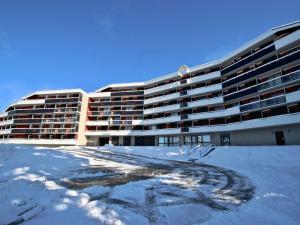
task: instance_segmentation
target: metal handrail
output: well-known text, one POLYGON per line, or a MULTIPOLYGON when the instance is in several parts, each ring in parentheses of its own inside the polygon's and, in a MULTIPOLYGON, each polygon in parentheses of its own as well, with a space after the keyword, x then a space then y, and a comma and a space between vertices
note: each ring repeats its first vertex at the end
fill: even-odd
POLYGON ((212 148, 214 145, 210 143, 201 143, 203 144, 192 145, 190 149, 187 151, 188 155, 188 157, 193 153, 197 151, 199 151, 199 157, 201 158, 205 156, 212 148))

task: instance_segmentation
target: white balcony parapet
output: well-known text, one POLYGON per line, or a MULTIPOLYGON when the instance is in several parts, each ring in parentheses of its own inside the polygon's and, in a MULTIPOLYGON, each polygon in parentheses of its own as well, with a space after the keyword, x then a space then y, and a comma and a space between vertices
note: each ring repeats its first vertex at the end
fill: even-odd
POLYGON ((180 109, 180 105, 178 104, 173 104, 175 105, 171 105, 159 107, 149 109, 145 109, 144 112, 145 115, 150 114, 164 112, 166 112, 178 110, 180 109))
POLYGON ((170 94, 162 96, 146 99, 144 100, 144 104, 150 104, 159 102, 164 101, 175 99, 179 98, 180 97, 180 93, 172 93, 174 94, 170 94))
POLYGON ((18 101, 14 103, 11 105, 10 106, 25 105, 32 105, 45 104, 45 99, 28 99, 24 100, 18 101))
POLYGON ((143 125, 157 124, 161 123, 165 123, 176 122, 180 121, 180 116, 172 116, 168 117, 160 118, 152 119, 148 119, 143 121, 143 125))
POLYGON ((7 112, 3 112, 5 113, 0 113, 0 118, 6 117, 8 114, 7 112))
POLYGON ((89 93, 88 96, 92 98, 103 97, 110 97, 111 96, 111 92, 101 92, 97 93, 89 93))
POLYGON ((300 91, 295 91, 297 92, 294 92, 286 94, 286 101, 287 103, 300 102, 300 91))
POLYGON ((238 130, 252 129, 256 128, 267 127, 283 125, 295 124, 300 123, 300 113, 296 113, 294 114, 282 115, 264 118, 245 121, 228 124, 220 125, 203 126, 199 127, 193 127, 189 129, 189 132, 193 133, 214 132, 222 132, 238 130))
POLYGON ((294 32, 276 41, 275 42, 275 46, 277 50, 278 50, 295 42, 300 40, 300 30, 298 30, 294 32))
POLYGON ((220 71, 217 71, 213 72, 206 74, 195 77, 188 79, 187 80, 187 84, 191 84, 204 81, 210 80, 216 78, 221 77, 221 75, 220 71))
POLYGON ((197 88, 196 89, 188 90, 187 95, 193 95, 200 94, 209 93, 215 91, 222 90, 222 85, 221 83, 219 84, 209 85, 209 86, 197 88))
POLYGON ((4 126, 13 124, 13 120, 3 120, 5 121, 0 121, 0 126, 4 126))
POLYGON ((207 119, 221 117, 229 116, 237 114, 241 113, 240 112, 240 110, 239 106, 237 106, 223 110, 216 111, 210 112, 206 112, 202 113, 192 114, 187 117, 190 119, 207 119))
POLYGON ((180 82, 178 81, 176 82, 175 82, 167 84, 152 88, 145 90, 144 93, 146 95, 155 93, 164 91, 170 89, 175 88, 179 86, 180 86, 180 82))
POLYGON ((207 99, 199 100, 191 102, 188 103, 188 107, 195 107, 204 106, 216 104, 223 103, 223 97, 221 96, 219 97, 218 97, 207 99))
POLYGON ((142 124, 142 121, 144 120, 140 120, 124 121, 119 121, 121 120, 115 121, 104 120, 101 120, 97 121, 86 121, 86 125, 90 126, 94 126, 111 125, 125 125, 127 124, 121 122, 130 122, 132 123, 127 125, 138 125, 142 124))
POLYGON ((76 145, 78 144, 77 140, 73 139, 18 139, 14 138, 12 139, 0 139, 0 143, 3 144, 25 144, 42 145, 76 145))
POLYGON ((100 130, 96 131, 85 131, 84 135, 85 134, 87 136, 129 136, 127 135, 136 136, 141 136, 143 135, 143 131, 135 130, 100 130))
POLYGON ((171 135, 180 134, 180 128, 171 128, 167 129, 163 129, 147 130, 142 132, 142 134, 146 136, 151 135, 171 135))
POLYGON ((4 130, 0 130, 0 134, 2 135, 9 134, 11 133, 11 129, 6 129, 4 130))

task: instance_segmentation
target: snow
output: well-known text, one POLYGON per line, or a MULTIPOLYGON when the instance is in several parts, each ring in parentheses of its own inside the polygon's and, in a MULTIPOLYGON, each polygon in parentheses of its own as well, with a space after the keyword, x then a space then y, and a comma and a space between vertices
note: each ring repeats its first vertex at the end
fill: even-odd
MULTIPOLYGON (((188 163, 187 147, 115 147, 109 146, 98 148, 93 147, 63 146, 55 148, 34 146, 16 145, 0 145, 0 225, 12 223, 37 224, 88 224, 205 224, 214 225, 218 224, 245 225, 257 224, 272 225, 283 224, 296 225, 300 219, 300 146, 264 146, 238 147, 218 147, 207 156, 199 159, 197 164, 188 163), (248 199, 241 199, 233 193, 243 186, 247 188, 254 187, 254 191, 248 199), (227 184, 229 177, 238 183, 230 189, 216 191, 220 186, 227 184), (204 182, 206 174, 210 177, 209 181, 204 182), (224 207, 228 210, 217 209, 224 207)), ((196 152, 193 157, 198 157, 196 152)))

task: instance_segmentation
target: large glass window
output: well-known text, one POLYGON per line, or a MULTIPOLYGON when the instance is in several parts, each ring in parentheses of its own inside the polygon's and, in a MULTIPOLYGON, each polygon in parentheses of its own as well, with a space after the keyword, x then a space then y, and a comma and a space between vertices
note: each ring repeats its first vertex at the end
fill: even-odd
POLYGON ((177 136, 166 136, 164 137, 159 137, 159 146, 178 146, 179 144, 179 137, 177 136))
POLYGON ((210 135, 196 135, 192 136, 184 136, 184 145, 188 145, 187 146, 200 144, 203 145, 211 142, 210 137, 210 135))
POLYGON ((165 138, 163 137, 159 137, 159 146, 165 146, 165 138))

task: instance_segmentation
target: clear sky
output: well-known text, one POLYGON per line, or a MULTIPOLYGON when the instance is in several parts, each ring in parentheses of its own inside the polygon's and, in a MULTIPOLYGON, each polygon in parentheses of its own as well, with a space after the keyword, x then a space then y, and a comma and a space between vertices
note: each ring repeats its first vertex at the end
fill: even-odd
POLYGON ((254 0, 250 1, 236 0, 150 0, 11 0, 0 0, 0 110, 4 109, 8 104, 33 91, 42 89, 81 88, 89 92, 107 84, 147 80, 176 71, 180 65, 185 64, 189 66, 193 66, 207 62, 222 56, 264 32, 270 28, 300 19, 300 0, 254 0))

